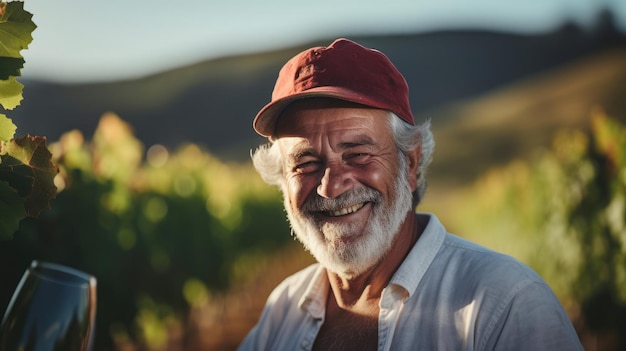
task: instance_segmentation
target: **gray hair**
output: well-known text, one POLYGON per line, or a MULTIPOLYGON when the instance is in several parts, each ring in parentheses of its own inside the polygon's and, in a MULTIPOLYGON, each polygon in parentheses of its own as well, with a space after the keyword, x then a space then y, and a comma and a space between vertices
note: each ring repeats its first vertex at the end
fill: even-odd
MULTIPOLYGON (((405 122, 393 113, 389 112, 388 122, 401 160, 401 165, 407 165, 407 152, 421 145, 421 153, 417 173, 417 188, 413 195, 413 200, 414 206, 417 206, 423 197, 427 187, 426 172, 431 162, 435 144, 431 128, 430 119, 419 125, 411 125, 405 122)), ((263 180, 268 184, 277 186, 281 191, 285 191, 284 186, 283 164, 282 156, 275 143, 270 142, 261 145, 255 150, 251 154, 252 161, 255 168, 263 180)))

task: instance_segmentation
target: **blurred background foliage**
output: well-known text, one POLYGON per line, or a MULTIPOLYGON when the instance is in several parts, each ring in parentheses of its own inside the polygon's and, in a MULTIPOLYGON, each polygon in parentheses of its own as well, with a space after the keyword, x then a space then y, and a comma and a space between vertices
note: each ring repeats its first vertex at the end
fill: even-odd
POLYGON ((158 144, 145 152, 127 124, 114 114, 105 114, 89 143, 79 131, 70 131, 49 146, 61 171, 55 181, 59 192, 52 209, 36 220, 24 221, 14 240, 4 243, 3 259, 17 262, 15 268, 21 270, 34 258, 67 264, 94 274, 98 280, 98 344, 108 348, 112 337, 126 336, 131 339, 140 339, 157 348, 164 340, 163 323, 168 320, 183 320, 190 307, 200 304, 211 294, 225 290, 230 283, 252 269, 263 254, 269 253, 291 241, 286 219, 277 190, 267 186, 253 174, 249 164, 224 164, 196 145, 184 145, 172 153, 158 144))

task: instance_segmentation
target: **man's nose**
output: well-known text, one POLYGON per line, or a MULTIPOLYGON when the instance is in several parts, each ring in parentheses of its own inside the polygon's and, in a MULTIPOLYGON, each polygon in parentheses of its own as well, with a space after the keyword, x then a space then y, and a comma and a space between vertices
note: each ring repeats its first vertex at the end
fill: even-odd
POLYGON ((342 165, 334 165, 332 166, 327 166, 317 188, 317 192, 319 196, 330 199, 338 197, 353 186, 353 179, 351 173, 342 165))

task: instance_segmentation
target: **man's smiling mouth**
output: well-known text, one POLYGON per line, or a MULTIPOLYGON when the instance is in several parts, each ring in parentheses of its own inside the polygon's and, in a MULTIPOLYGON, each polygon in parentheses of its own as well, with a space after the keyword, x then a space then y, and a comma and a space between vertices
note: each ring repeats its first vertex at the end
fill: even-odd
POLYGON ((345 215, 353 213, 359 210, 363 207, 364 207, 366 203, 364 202, 362 203, 358 203, 351 206, 342 208, 338 210, 332 211, 327 211, 325 214, 332 217, 336 217, 345 215))

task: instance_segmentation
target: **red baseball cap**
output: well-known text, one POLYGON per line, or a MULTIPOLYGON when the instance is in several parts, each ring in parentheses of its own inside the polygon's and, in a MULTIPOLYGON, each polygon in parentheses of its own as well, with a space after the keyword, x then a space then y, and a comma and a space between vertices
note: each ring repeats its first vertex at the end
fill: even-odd
POLYGON ((352 41, 343 38, 335 40, 329 47, 314 47, 299 53, 287 62, 281 69, 273 91, 271 101, 260 110, 253 122, 253 127, 258 134, 269 138, 273 133, 279 116, 289 104, 297 100, 313 97, 326 97, 339 99, 393 112, 409 124, 414 125, 414 119, 409 103, 407 82, 390 60, 380 51, 366 48, 352 41))

